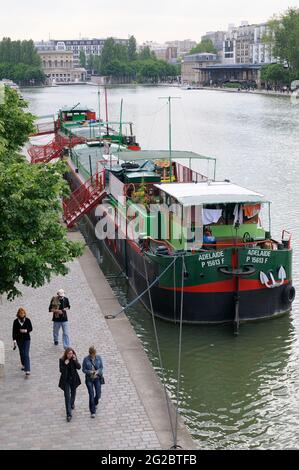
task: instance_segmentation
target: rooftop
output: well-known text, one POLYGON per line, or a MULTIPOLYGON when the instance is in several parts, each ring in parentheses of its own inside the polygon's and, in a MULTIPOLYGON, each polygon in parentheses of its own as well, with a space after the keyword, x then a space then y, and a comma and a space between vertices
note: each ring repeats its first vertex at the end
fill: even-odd
POLYGON ((156 184, 155 187, 175 198, 178 202, 184 206, 216 204, 235 203, 256 203, 267 202, 263 195, 229 182, 203 182, 201 183, 174 183, 156 184))
POLYGON ((75 105, 71 107, 69 106, 65 106, 60 109, 61 112, 73 112, 75 113, 80 112, 84 112, 93 111, 95 110, 91 108, 84 105, 77 106, 75 105))
MULTIPOLYGON (((139 151, 121 151, 120 158, 125 161, 151 160, 165 159, 169 159, 170 155, 168 150, 143 150, 139 151)), ((196 153, 191 151, 171 151, 171 159, 190 159, 211 160, 216 161, 216 159, 211 157, 207 157, 196 153)))
POLYGON ((206 61, 216 61, 217 59, 217 54, 216 54, 204 52, 202 53, 198 53, 185 55, 184 57, 184 61, 188 62, 199 61, 203 62, 206 61))

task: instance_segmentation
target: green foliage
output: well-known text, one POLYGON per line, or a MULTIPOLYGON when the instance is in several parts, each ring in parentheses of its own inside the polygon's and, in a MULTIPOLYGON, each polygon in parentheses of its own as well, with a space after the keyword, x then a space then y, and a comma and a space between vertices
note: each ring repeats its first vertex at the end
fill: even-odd
POLYGON ((82 50, 80 50, 79 57, 80 66, 85 68, 86 66, 86 56, 84 51, 82 50))
POLYGON ((102 52, 99 67, 94 67, 93 70, 102 75, 108 75, 119 78, 126 77, 134 81, 156 83, 167 79, 176 77, 178 74, 178 68, 161 60, 157 60, 155 56, 148 47, 144 48, 138 55, 136 51, 136 39, 131 35, 128 47, 122 45, 116 44, 113 38, 108 38, 105 42, 102 52))
POLYGON ((101 55, 101 62, 100 69, 101 75, 106 75, 106 68, 110 62, 111 62, 116 58, 115 53, 115 42, 113 38, 107 38, 104 44, 101 55))
POLYGON ((94 56, 90 54, 87 59, 86 65, 88 70, 89 70, 93 71, 94 69, 94 56))
POLYGON ((0 121, 1 125, 0 130, 0 138, 5 139, 6 143, 7 155, 9 155, 11 151, 14 152, 19 151, 23 145, 27 142, 29 134, 33 133, 35 129, 34 122, 34 117, 32 114, 23 112, 27 107, 27 103, 19 97, 19 94, 15 91, 5 86, 5 97, 4 104, 0 105, 0 121))
POLYGON ((149 47, 147 46, 140 51, 139 56, 139 60, 148 60, 152 58, 152 53, 149 47))
POLYGON ((32 40, 17 41, 13 41, 9 38, 4 38, 0 43, 0 63, 9 63, 15 65, 21 63, 28 65, 37 66, 41 66, 41 61, 36 49, 32 40))
POLYGON ((28 134, 33 131, 33 116, 25 111, 26 103, 20 101, 18 93, 7 88, 5 92, 5 103, 0 105, 0 205, 1 209, 0 228, 0 295, 5 293, 10 300, 20 294, 19 284, 35 287, 41 286, 50 280, 52 274, 64 275, 68 272, 67 263, 82 252, 81 244, 70 242, 66 236, 66 229, 60 224, 61 212, 60 198, 69 193, 69 188, 63 177, 66 170, 66 164, 61 162, 52 165, 31 165, 17 152, 28 138, 28 134))
POLYGON ((21 293, 16 285, 21 282, 26 285, 34 287, 42 286, 45 282, 49 282, 52 274, 66 275, 68 270, 65 264, 76 256, 80 255, 81 250, 79 246, 68 241, 65 235, 65 230, 59 222, 61 208, 59 197, 66 193, 66 184, 62 177, 65 168, 63 164, 49 165, 30 165, 24 162, 12 163, 8 166, 0 162, 0 202, 1 206, 0 233, 0 294, 6 293, 9 298, 13 298, 21 293))
POLYGON ((278 18, 275 18, 269 22, 270 34, 268 37, 268 41, 272 43, 273 47, 273 55, 278 58, 281 63, 287 63, 292 72, 296 72, 297 79, 299 76, 299 8, 291 8, 278 18))
POLYGON ((188 54, 204 53, 204 52, 208 53, 212 53, 217 54, 217 51, 213 43, 210 39, 204 39, 192 49, 191 50, 188 54))
POLYGON ((226 88, 237 89, 241 88, 241 84, 238 82, 228 82, 224 83, 223 87, 226 88))
POLYGON ((262 81, 272 84, 277 85, 284 85, 289 84, 292 80, 291 75, 288 69, 287 69, 281 64, 269 64, 265 66, 264 66, 261 71, 261 77, 262 81))
POLYGON ((12 80, 20 84, 36 83, 42 83, 45 78, 41 68, 41 61, 32 40, 26 41, 13 41, 9 38, 4 38, 0 43, 0 79, 7 78, 12 80))
POLYGON ((129 40, 128 49, 127 47, 128 59, 129 61, 133 61, 136 60, 137 56, 137 44, 136 40, 134 36, 130 36, 129 40))

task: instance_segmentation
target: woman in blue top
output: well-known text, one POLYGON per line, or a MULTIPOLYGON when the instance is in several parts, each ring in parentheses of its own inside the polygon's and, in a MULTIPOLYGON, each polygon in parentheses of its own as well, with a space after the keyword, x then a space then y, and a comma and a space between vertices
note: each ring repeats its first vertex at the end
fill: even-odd
POLYGON ((89 347, 89 356, 85 357, 83 363, 82 370, 85 375, 85 382, 88 390, 89 396, 89 407, 91 415, 91 418, 95 418, 96 408, 101 397, 101 386, 103 374, 103 365, 102 361, 101 356, 96 354, 96 350, 94 346, 89 347))

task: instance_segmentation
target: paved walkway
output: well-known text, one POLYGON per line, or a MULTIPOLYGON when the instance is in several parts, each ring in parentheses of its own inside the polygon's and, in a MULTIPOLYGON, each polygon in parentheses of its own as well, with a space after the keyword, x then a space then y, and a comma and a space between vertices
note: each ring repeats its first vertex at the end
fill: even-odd
POLYGON ((124 361, 78 261, 71 263, 71 273, 63 278, 56 278, 49 284, 36 290, 22 287, 23 297, 11 302, 4 300, 0 308, 0 339, 4 340, 6 354, 5 377, 0 380, 0 449, 161 449, 160 442, 124 361), (63 351, 61 344, 57 346, 53 346, 51 315, 48 311, 49 299, 60 288, 64 288, 72 306, 69 316, 71 343, 81 361, 86 354, 90 345, 94 344, 103 358, 106 383, 102 389, 102 397, 96 419, 91 419, 88 407, 88 395, 81 372, 82 385, 77 390, 76 408, 71 423, 66 423, 63 391, 58 388, 59 375, 58 364, 63 351), (32 374, 28 380, 19 369, 19 357, 18 350, 12 352, 11 330, 18 306, 24 306, 33 324, 31 351, 32 374))

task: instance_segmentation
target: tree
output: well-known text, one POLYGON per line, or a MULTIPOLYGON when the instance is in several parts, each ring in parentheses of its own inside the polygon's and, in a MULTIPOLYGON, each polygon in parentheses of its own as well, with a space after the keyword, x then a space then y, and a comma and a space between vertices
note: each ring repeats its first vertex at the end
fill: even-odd
POLYGON ((94 72, 98 74, 100 73, 101 63, 101 57, 97 55, 94 55, 93 66, 94 72))
POLYGON ((21 293, 17 286, 20 282, 27 286, 38 287, 49 281, 52 274, 66 275, 68 271, 66 263, 81 253, 81 249, 78 244, 74 244, 67 240, 64 227, 58 222, 61 211, 61 206, 59 199, 66 191, 65 183, 62 177, 65 167, 60 165, 30 165, 24 162, 8 164, 0 163, 0 200, 1 208, 0 233, 0 294, 6 293, 10 299, 21 293))
POLYGON ((80 50, 79 57, 80 66, 85 68, 86 66, 86 56, 84 51, 82 50, 80 50))
POLYGON ((130 60, 128 56, 129 55, 128 48, 127 46, 120 44, 115 43, 114 48, 113 54, 114 58, 121 61, 126 62, 129 60, 130 60))
POLYGON ((107 38, 104 44, 101 55, 101 74, 104 75, 106 74, 106 68, 109 63, 113 60, 115 59, 115 51, 114 49, 115 43, 114 39, 110 37, 111 38, 107 38))
POLYGON ((290 8, 284 14, 277 18, 272 19, 268 24, 270 32, 267 37, 268 41, 273 45, 273 54, 281 63, 285 63, 293 73, 294 71, 299 77, 299 8, 290 8))
POLYGON ((205 53, 210 53, 217 54, 217 51, 213 43, 210 39, 203 39, 203 40, 189 52, 189 54, 202 53, 207 52, 205 53))
POLYGON ((42 83, 45 79, 45 76, 42 71, 40 58, 32 40, 26 41, 11 41, 10 38, 4 38, 0 43, 0 79, 4 78, 8 78, 13 80, 20 84, 30 84, 32 80, 42 83))
POLYGON ((147 60, 153 58, 152 53, 149 47, 150 46, 143 47, 139 54, 138 58, 140 59, 138 60, 147 60))
POLYGON ((130 36, 128 46, 128 59, 129 61, 133 61, 136 60, 137 56, 137 44, 136 40, 134 36, 130 36))
POLYGON ((68 271, 66 263, 83 252, 80 244, 71 242, 66 238, 66 229, 60 224, 61 210, 60 198, 69 193, 69 188, 63 177, 67 166, 61 162, 51 165, 29 165, 25 159, 16 152, 24 142, 25 138, 33 128, 33 116, 24 111, 25 105, 20 106, 18 95, 15 91, 7 89, 5 93, 5 101, 0 107, 0 205, 1 209, 0 228, 0 295, 5 294, 11 299, 20 294, 19 284, 35 287, 41 286, 50 279, 53 274, 65 275, 68 271), (9 108, 11 113, 6 113, 9 108))
POLYGON ((90 54, 87 59, 87 69, 91 71, 92 73, 94 69, 94 56, 91 54, 90 54))
POLYGON ((102 53, 101 58, 100 75, 110 75, 122 79, 122 78, 141 81, 148 81, 152 83, 156 83, 160 80, 165 80, 169 77, 173 78, 177 76, 178 72, 177 68, 164 61, 157 60, 155 55, 148 47, 144 48, 137 56, 136 49, 136 41, 132 35, 127 46, 116 44, 113 38, 108 38, 105 42, 102 53), (134 61, 131 57, 135 57, 134 61))
POLYGON ((290 74, 288 70, 281 64, 269 64, 265 66, 264 66, 261 71, 261 77, 262 81, 276 85, 285 85, 290 83, 290 74))
POLYGON ((6 87, 5 90, 5 97, 4 104, 0 105, 0 121, 1 125, 0 132, 0 138, 5 139, 6 143, 6 155, 9 156, 13 152, 19 151, 27 141, 30 134, 34 132, 35 129, 34 124, 34 117, 32 114, 23 112, 27 108, 27 103, 19 97, 18 93, 6 87))

